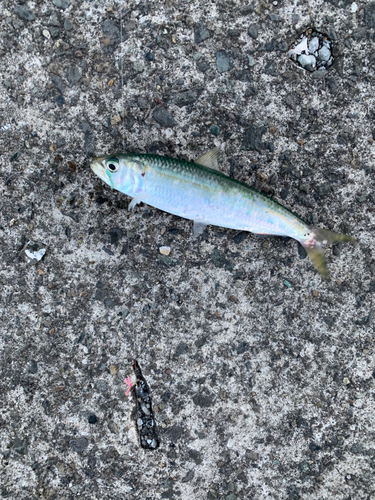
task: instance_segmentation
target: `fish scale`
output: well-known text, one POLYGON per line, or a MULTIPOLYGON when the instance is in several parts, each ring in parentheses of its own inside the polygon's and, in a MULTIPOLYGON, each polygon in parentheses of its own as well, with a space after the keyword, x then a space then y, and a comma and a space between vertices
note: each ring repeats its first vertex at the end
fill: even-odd
POLYGON ((245 230, 260 234, 270 234, 284 236, 303 234, 309 231, 308 226, 281 205, 247 185, 208 168, 195 163, 174 160, 167 157, 159 157, 155 155, 145 156, 143 162, 145 167, 144 184, 145 203, 175 215, 194 220, 201 220, 208 224, 240 230, 245 230))
POLYGON ((215 148, 193 162, 150 154, 118 154, 114 156, 100 156, 91 163, 91 167, 98 176, 111 187, 133 197, 129 209, 141 202, 177 216, 183 217, 194 221, 194 234, 199 235, 208 224, 239 230, 249 231, 256 234, 286 236, 296 239, 302 244, 320 273, 326 276, 327 270, 322 248, 323 243, 354 241, 352 237, 317 228, 311 228, 297 216, 281 204, 241 182, 231 178, 212 167, 217 167, 219 150, 215 148))

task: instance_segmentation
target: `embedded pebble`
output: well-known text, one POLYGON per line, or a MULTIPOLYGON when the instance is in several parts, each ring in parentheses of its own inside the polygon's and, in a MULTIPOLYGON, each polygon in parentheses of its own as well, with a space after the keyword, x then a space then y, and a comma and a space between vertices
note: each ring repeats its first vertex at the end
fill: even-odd
POLYGON ((25 253, 27 257, 33 261, 39 261, 42 259, 46 252, 46 248, 44 248, 44 245, 37 242, 34 242, 30 240, 27 244, 25 248, 25 253))
POLYGON ((228 55, 226 51, 222 50, 216 52, 216 63, 217 71, 220 73, 227 72, 230 68, 230 64, 228 55))
POLYGON ((308 66, 310 66, 314 68, 316 64, 316 60, 315 56, 311 55, 299 55, 297 59, 300 65, 304 68, 305 68, 308 66))
POLYGON ((169 256, 168 255, 170 254, 171 248, 167 246, 163 246, 159 248, 160 253, 163 255, 169 256))
POLYGON ((35 20, 35 16, 34 15, 26 6, 22 5, 17 5, 14 9, 14 13, 22 20, 27 22, 35 20))
POLYGON ((331 53, 329 49, 325 46, 323 46, 318 52, 318 54, 319 58, 323 61, 327 61, 330 59, 331 55, 331 53))
POLYGON ((73 28, 73 24, 67 19, 65 19, 64 24, 64 29, 67 31, 71 30, 73 28))
POLYGON ((315 37, 309 42, 308 47, 309 52, 313 54, 313 53, 317 51, 319 47, 319 39, 316 37, 315 37))
POLYGON ((256 39, 258 35, 258 27, 255 25, 251 25, 250 27, 249 25, 248 31, 249 35, 254 39, 256 39))
POLYGON ((249 67, 253 67, 255 65, 255 61, 252 56, 248 55, 248 63, 249 67))

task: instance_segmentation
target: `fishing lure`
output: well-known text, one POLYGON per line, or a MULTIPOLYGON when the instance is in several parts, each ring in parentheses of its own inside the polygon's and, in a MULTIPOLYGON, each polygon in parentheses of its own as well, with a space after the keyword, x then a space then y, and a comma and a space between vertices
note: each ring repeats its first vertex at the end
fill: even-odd
POLYGON ((247 185, 231 178, 217 170, 220 150, 215 148, 193 162, 150 154, 118 154, 114 156, 102 156, 95 158, 91 164, 92 170, 110 187, 133 197, 129 207, 131 209, 141 202, 178 216, 193 220, 194 224, 193 229, 195 235, 200 235, 208 224, 245 231, 263 235, 274 235, 294 238, 302 244, 315 266, 324 277, 328 274, 322 247, 327 243, 354 241, 352 237, 318 228, 311 228, 297 216, 277 202, 247 185))
POLYGON ((156 426, 148 384, 143 376, 138 363, 135 359, 132 365, 136 379, 135 385, 133 384, 128 376, 124 381, 129 386, 125 394, 128 395, 130 391, 135 406, 132 417, 135 422, 137 432, 141 448, 153 450, 157 449, 159 445, 159 440, 156 431, 156 426))

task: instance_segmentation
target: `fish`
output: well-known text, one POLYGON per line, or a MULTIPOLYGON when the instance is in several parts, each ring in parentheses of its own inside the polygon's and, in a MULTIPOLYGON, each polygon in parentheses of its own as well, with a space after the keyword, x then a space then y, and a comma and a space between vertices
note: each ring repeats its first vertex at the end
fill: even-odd
POLYGON ((193 234, 199 237, 208 224, 243 231, 247 231, 255 234, 288 237, 295 239, 303 246, 312 262, 323 277, 328 277, 327 263, 323 252, 323 246, 328 243, 350 242, 356 241, 350 236, 323 229, 311 227, 291 211, 273 199, 244 183, 229 177, 219 170, 220 149, 215 147, 193 162, 154 154, 124 153, 95 157, 90 165, 94 173, 109 186, 133 198, 129 205, 129 211, 142 202, 158 209, 193 221, 193 234))

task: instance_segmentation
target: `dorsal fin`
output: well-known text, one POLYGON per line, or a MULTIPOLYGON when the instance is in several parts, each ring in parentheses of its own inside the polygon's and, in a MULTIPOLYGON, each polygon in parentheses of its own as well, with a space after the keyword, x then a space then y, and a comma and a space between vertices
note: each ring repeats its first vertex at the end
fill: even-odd
POLYGON ((214 148, 210 150, 195 160, 195 163, 205 166, 212 169, 219 170, 218 161, 220 154, 220 150, 218 147, 214 147, 214 148))

